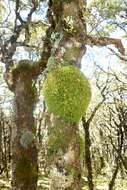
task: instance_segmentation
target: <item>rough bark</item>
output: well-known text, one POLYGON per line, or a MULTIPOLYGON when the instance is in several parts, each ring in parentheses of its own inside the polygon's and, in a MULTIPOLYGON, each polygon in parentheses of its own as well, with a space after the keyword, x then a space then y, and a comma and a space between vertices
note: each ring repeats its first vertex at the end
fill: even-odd
POLYGON ((47 154, 47 163, 50 168, 51 185, 50 188, 52 190, 65 190, 63 189, 70 190, 80 190, 82 186, 82 182, 81 175, 82 171, 81 170, 81 155, 80 142, 80 138, 77 125, 73 125, 73 126, 66 123, 57 118, 55 118, 53 122, 52 126, 50 126, 49 133, 48 146, 49 148, 47 154))
POLYGON ((37 177, 38 172, 37 161, 37 151, 35 139, 36 131, 34 123, 33 112, 34 107, 35 103, 35 93, 36 89, 33 87, 33 83, 31 78, 30 76, 30 72, 28 75, 27 71, 21 72, 17 70, 17 72, 14 79, 14 104, 15 116, 14 120, 15 124, 13 127, 12 134, 12 190, 36 190, 37 188, 37 177))

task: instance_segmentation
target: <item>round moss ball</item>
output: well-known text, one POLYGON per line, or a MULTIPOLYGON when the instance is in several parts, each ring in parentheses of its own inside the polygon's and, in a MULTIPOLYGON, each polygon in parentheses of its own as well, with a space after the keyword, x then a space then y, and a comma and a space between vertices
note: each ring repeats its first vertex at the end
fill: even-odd
POLYGON ((71 123, 78 123, 83 114, 85 113, 90 101, 91 97, 91 90, 90 85, 88 81, 83 74, 78 68, 71 66, 66 66, 59 68, 55 69, 51 72, 48 74, 47 78, 44 83, 43 92, 46 104, 48 108, 48 111, 59 117, 65 121, 71 123))

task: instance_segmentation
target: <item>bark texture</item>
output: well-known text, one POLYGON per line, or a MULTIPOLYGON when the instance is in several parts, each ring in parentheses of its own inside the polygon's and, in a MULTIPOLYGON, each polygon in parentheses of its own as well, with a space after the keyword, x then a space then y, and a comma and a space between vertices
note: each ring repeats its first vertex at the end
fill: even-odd
POLYGON ((57 118, 54 118, 54 121, 52 121, 52 125, 49 130, 48 149, 47 156, 48 166, 50 166, 50 172, 51 184, 50 189, 53 190, 65 190, 63 189, 70 190, 80 190, 82 185, 81 172, 81 155, 80 142, 80 138, 77 125, 72 126, 64 122, 57 118))
POLYGON ((17 69, 13 76, 14 78, 14 100, 15 120, 15 124, 12 131, 13 132, 12 137, 12 190, 36 190, 37 188, 38 167, 37 164, 37 151, 35 139, 36 131, 34 123, 33 112, 34 107, 36 98, 36 90, 33 85, 33 82, 30 76, 30 72, 29 74, 26 68, 22 73, 21 71, 17 69))

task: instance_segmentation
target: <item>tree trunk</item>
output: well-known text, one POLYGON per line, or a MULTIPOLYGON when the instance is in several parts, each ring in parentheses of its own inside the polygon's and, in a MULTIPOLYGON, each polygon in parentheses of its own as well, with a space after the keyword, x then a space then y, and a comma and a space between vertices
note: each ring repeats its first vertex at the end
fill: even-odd
MULTIPOLYGON (((85 43, 85 34, 86 30, 83 18, 84 0, 59 1, 55 0, 50 0, 49 5, 48 14, 51 25, 54 30, 51 36, 52 47, 51 56, 54 57, 56 66, 59 65, 63 66, 64 65, 73 65, 80 68, 81 64, 81 59, 84 54, 86 50, 85 43)), ((80 146, 78 133, 79 133, 78 125, 70 125, 66 123, 62 123, 61 119, 56 118, 57 122, 60 122, 59 128, 55 123, 53 127, 49 127, 49 140, 48 145, 50 148, 48 151, 48 156, 50 159, 50 164, 51 168, 50 172, 51 182, 51 190, 81 190, 82 183, 81 176, 82 171, 81 170, 81 163, 80 146), (53 140, 53 146, 52 142, 53 140)))
POLYGON ((109 190, 113 190, 113 188, 115 184, 115 179, 116 179, 119 168, 119 164, 118 164, 115 169, 113 173, 112 178, 110 181, 109 186, 109 190))
POLYGON ((80 142, 80 137, 78 133, 78 126, 72 126, 64 122, 57 118, 54 119, 53 124, 50 128, 49 131, 48 147, 49 147, 47 155, 47 159, 48 163, 46 164, 50 165, 50 172, 51 184, 50 189, 53 190, 80 190, 82 186, 81 173, 82 173, 81 169, 80 142))
POLYGON ((84 118, 83 121, 83 126, 85 133, 85 159, 88 175, 88 182, 89 190, 94 190, 93 176, 92 165, 91 154, 90 149, 91 143, 89 131, 89 123, 85 122, 84 118))
POLYGON ((12 190, 36 190, 37 188, 38 167, 37 164, 37 152, 36 143, 35 139, 36 131, 34 123, 33 111, 35 102, 35 93, 36 89, 33 87, 33 83, 31 77, 30 78, 30 73, 28 74, 27 69, 22 72, 16 71, 15 75, 13 75, 14 79, 14 111, 15 109, 14 118, 14 124, 12 132, 12 190))

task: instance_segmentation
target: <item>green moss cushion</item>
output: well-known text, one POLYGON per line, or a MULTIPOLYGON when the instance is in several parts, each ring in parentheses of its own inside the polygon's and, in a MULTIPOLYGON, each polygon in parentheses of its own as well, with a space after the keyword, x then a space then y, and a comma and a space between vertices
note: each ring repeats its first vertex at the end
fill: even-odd
POLYGON ((58 68, 49 73, 47 78, 44 83, 43 92, 44 96, 49 112, 51 112, 55 115, 58 116, 65 121, 69 122, 70 123, 78 123, 82 115, 85 113, 91 98, 91 91, 90 86, 88 81, 78 68, 71 66, 63 66, 65 67, 58 68))

